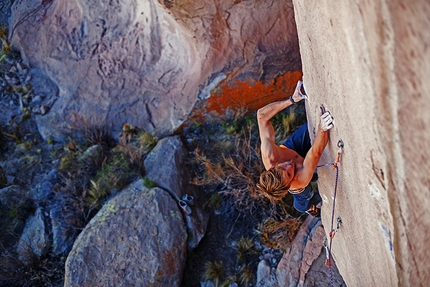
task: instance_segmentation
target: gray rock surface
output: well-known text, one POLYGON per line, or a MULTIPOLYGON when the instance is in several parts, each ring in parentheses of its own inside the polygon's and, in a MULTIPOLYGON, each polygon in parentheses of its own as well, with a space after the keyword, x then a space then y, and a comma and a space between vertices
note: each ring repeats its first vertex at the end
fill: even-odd
POLYGON ((1 1, 0 4, 0 25, 3 26, 7 26, 9 18, 11 13, 10 9, 12 4, 12 1, 1 1))
MULTIPOLYGON (((321 224, 321 219, 309 216, 301 227, 292 244, 285 252, 277 267, 276 274, 279 284, 279 286, 309 286, 308 282, 312 282, 316 281, 311 277, 321 273, 328 276, 319 276, 319 282, 320 286, 331 286, 331 281, 328 273, 329 269, 321 261, 316 262, 316 259, 322 256, 325 257, 325 252, 323 248, 324 236, 324 230, 321 224), (308 271, 312 266, 315 273, 308 274, 308 271)), ((336 267, 335 261, 333 264, 332 269, 334 286, 345 286, 342 277, 336 267)))
POLYGON ((193 250, 198 244, 205 234, 209 218, 209 213, 202 208, 203 204, 199 199, 198 193, 195 187, 189 184, 190 179, 190 175, 186 168, 185 159, 187 155, 187 151, 178 135, 161 139, 156 146, 147 156, 144 162, 147 177, 169 193, 178 203, 185 194, 193 197, 194 205, 187 204, 192 214, 184 216, 189 236, 188 241, 188 247, 193 250))
POLYGON ((66 216, 65 211, 67 211, 67 216, 72 217, 78 216, 80 211, 72 204, 73 201, 70 194, 59 192, 55 196, 52 200, 50 200, 47 206, 47 210, 49 210, 49 215, 51 223, 52 241, 52 251, 54 255, 64 255, 70 252, 77 235, 80 231, 72 223, 66 216))
POLYGON ((146 177, 153 181, 160 187, 169 192, 174 199, 178 200, 185 194, 183 190, 187 188, 190 179, 189 175, 184 167, 185 163, 185 157, 187 152, 179 136, 174 136, 172 137, 167 137, 160 140, 154 148, 147 156, 144 162, 146 173, 146 177))
MULTIPOLYGON (((46 77, 52 80, 51 90, 59 93, 45 96, 43 106, 50 108, 48 113, 37 116, 38 127, 43 138, 53 137, 58 140, 65 140, 70 128, 87 124, 97 126, 108 124, 118 133, 124 123, 143 128, 147 131, 158 136, 169 135, 185 121, 195 105, 200 91, 207 97, 210 91, 225 82, 232 83, 236 80, 269 81, 289 71, 300 72, 301 64, 291 1, 219 1, 213 4, 203 0, 187 2, 144 0, 146 1, 129 0, 92 2, 80 0, 46 0, 14 1, 10 22, 9 36, 12 46, 20 51, 25 63, 40 70, 46 77)), ((205 118, 211 114, 225 115, 223 111, 218 110, 203 114, 205 118)), ((265 99, 249 98, 248 102, 265 99)))
MULTIPOLYGON (((321 159, 321 163, 333 162, 337 153, 337 143, 340 138, 344 141, 345 147, 339 171, 339 187, 336 202, 335 218, 341 216, 343 223, 333 242, 333 254, 338 268, 348 286, 425 286, 430 280, 429 256, 430 224, 429 194, 430 144, 430 82, 428 78, 430 71, 430 2, 422 1, 326 1, 316 6, 314 0, 294 1, 294 6, 302 58, 304 82, 310 99, 307 103, 307 116, 311 127, 315 127, 319 119, 319 107, 322 103, 332 112, 335 119, 335 127, 330 133, 330 141, 321 159)), ((335 174, 331 169, 319 170, 319 189, 323 200, 322 219, 327 234, 330 230, 335 174)), ((315 136, 311 128, 312 141, 315 136)))
POLYGON ((183 217, 176 203, 167 192, 159 188, 148 189, 143 187, 142 179, 132 184, 107 203, 103 207, 79 235, 67 259, 66 265, 65 286, 180 286, 185 261, 187 236, 183 217))
POLYGON ((27 263, 29 251, 39 257, 46 255, 52 243, 51 239, 49 236, 50 230, 49 217, 47 213, 41 208, 37 208, 35 214, 29 217, 26 222, 24 229, 21 235, 20 240, 18 244, 17 250, 21 259, 25 263, 27 263))
POLYGON ((267 260, 261 260, 258 265, 257 270, 257 282, 256 286, 259 287, 279 287, 278 281, 276 275, 276 268, 273 268, 271 263, 267 260))
POLYGON ((54 186, 58 181, 58 173, 56 169, 52 169, 43 176, 39 182, 33 189, 31 193, 33 197, 36 201, 41 201, 45 200, 54 196, 54 186))
POLYGON ((59 86, 59 97, 47 115, 37 118, 43 137, 56 136, 56 131, 63 131, 74 124, 111 124, 118 131, 124 123, 143 127, 149 132, 160 135, 176 129, 187 115, 193 106, 201 79, 200 69, 201 65, 200 53, 196 49, 196 40, 155 0, 144 1, 126 0, 114 2, 105 1, 97 2, 60 0, 55 1, 14 1, 10 23, 10 37, 12 45, 19 49, 25 62, 40 69, 59 86), (21 21, 38 8, 43 8, 25 21, 21 21))

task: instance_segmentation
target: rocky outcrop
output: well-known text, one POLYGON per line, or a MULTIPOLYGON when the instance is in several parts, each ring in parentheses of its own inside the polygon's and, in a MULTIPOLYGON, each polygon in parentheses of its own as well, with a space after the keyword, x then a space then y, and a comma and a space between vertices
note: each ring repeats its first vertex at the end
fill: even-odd
POLYGON ((325 248, 323 248, 324 242, 324 230, 321 224, 321 219, 309 216, 303 224, 295 238, 290 248, 287 249, 278 265, 276 272, 279 284, 279 286, 346 286, 334 262, 332 266, 331 275, 329 268, 325 265, 325 261, 317 260, 319 257, 326 258, 325 248), (314 269, 312 273, 309 273, 310 268, 314 269), (313 276, 318 275, 317 280, 313 276), (333 280, 331 283, 331 276, 333 280))
POLYGON ((181 27, 157 1, 145 1, 91 2, 79 1, 33 1, 29 4, 23 1, 14 2, 10 24, 10 37, 12 42, 22 53, 22 58, 33 66, 39 67, 59 86, 59 97, 48 115, 39 118, 39 125, 47 126, 44 136, 50 131, 60 131, 68 125, 88 123, 95 124, 112 124, 118 129, 125 123, 142 126, 152 133, 163 134, 178 127, 184 117, 190 112, 201 77, 199 52, 190 33, 181 27))
POLYGON ((91 283, 96 286, 118 286, 120 281, 124 286, 152 284, 160 284, 160 286, 180 286, 187 252, 187 248, 195 248, 205 234, 209 216, 201 207, 197 196, 190 202, 191 214, 187 214, 178 204, 184 194, 195 197, 194 191, 187 187, 189 179, 185 170, 180 168, 185 165, 186 150, 179 137, 175 136, 162 139, 146 158, 145 165, 147 172, 147 178, 159 186, 155 188, 144 188, 142 179, 133 183, 108 202, 103 207, 91 221, 76 240, 72 250, 69 254, 66 266, 66 286, 85 286, 91 283))
MULTIPOLYGON (((306 91, 310 98, 307 104, 307 115, 312 128, 317 124, 320 104, 324 104, 333 114, 336 126, 330 133, 330 141, 320 163, 333 162, 337 152, 337 143, 340 138, 345 142, 345 148, 339 170, 339 184, 334 218, 341 216, 343 222, 333 241, 332 251, 340 272, 348 286, 424 286, 430 279, 430 270, 426 264, 429 254, 428 243, 430 222, 428 176, 430 152, 427 147, 430 140, 430 135, 427 130, 430 125, 430 83, 427 78, 430 70, 430 53, 428 49, 430 34, 430 4, 426 1, 405 2, 401 1, 327 1, 318 5, 311 1, 294 1, 306 91)), ((335 173, 329 168, 319 170, 319 186, 323 201, 322 219, 326 232, 330 232, 335 173)))
POLYGON ((184 195, 186 190, 189 185, 187 181, 191 178, 190 177, 186 169, 182 168, 185 164, 185 156, 187 155, 187 151, 184 146, 179 136, 175 136, 173 137, 168 137, 160 140, 154 148, 147 156, 144 162, 146 172, 146 176, 158 185, 170 193, 173 198, 179 200, 182 195, 184 195))
POLYGON ((190 250, 196 248, 198 244, 205 234, 209 218, 209 214, 206 210, 202 208, 204 202, 199 197, 198 190, 196 187, 189 184, 191 176, 186 168, 185 160, 187 156, 187 151, 179 136, 175 136, 165 138, 159 141, 156 146, 148 155, 144 162, 146 173, 146 177, 168 192, 180 205, 184 207, 185 220, 188 233, 188 246, 190 250), (182 200, 184 195, 192 198, 192 203, 187 200, 182 200), (185 210, 189 210, 190 214, 185 214, 185 210))
POLYGON ((300 228, 294 240, 284 253, 278 264, 274 266, 268 259, 264 259, 258 264, 257 279, 257 287, 272 287, 287 286, 291 287, 300 286, 346 286, 338 270, 334 261, 331 270, 325 265, 326 252, 324 247, 324 229, 319 218, 308 216, 300 228))
POLYGON ((167 192, 159 188, 148 189, 143 187, 143 180, 135 182, 107 203, 89 223, 78 237, 67 259, 66 265, 65 286, 144 286, 148 284, 155 284, 161 286, 180 286, 185 259, 187 234, 181 213, 176 203, 167 192))
MULTIPOLYGON (((13 46, 20 50, 24 62, 41 70, 56 86, 51 90, 59 93, 48 95, 41 92, 39 97, 50 110, 47 114, 37 116, 39 130, 44 138, 52 137, 61 140, 71 127, 86 125, 111 125, 114 131, 119 131, 124 123, 141 127, 153 134, 160 135, 170 134, 186 120, 198 99, 207 99, 216 87, 243 84, 249 87, 261 87, 262 83, 257 81, 268 82, 266 89, 256 89, 257 93, 247 93, 247 98, 232 92, 223 101, 219 94, 213 102, 225 103, 219 106, 208 105, 216 116, 223 115, 231 102, 238 106, 250 104, 253 108, 259 103, 284 96, 284 90, 291 90, 300 75, 301 66, 291 1, 220 1, 208 3, 204 1, 179 2, 173 1, 163 1, 162 5, 154 0, 141 1, 131 0, 92 2, 78 0, 14 1, 10 23, 9 37, 13 46), (291 81, 281 78, 275 82, 277 76, 288 74, 291 81)), ((211 114, 203 110, 201 114, 207 116, 211 114)))
MULTIPOLYGON (((51 241, 49 237, 49 232, 50 230, 47 218, 48 218, 48 214, 43 210, 39 207, 36 211, 34 215, 30 216, 27 220, 23 231, 18 244, 17 250, 19 254, 28 254, 29 251, 39 257, 46 255, 51 245, 51 241)), ((26 262, 27 258, 25 256, 21 256, 21 261, 26 262)))

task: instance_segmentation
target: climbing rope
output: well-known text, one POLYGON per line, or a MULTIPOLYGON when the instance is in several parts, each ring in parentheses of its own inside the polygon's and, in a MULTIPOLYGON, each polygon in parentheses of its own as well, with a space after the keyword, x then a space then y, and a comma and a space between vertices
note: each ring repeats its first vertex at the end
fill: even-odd
POLYGON ((331 220, 331 228, 329 234, 329 244, 327 244, 327 237, 324 241, 324 245, 326 252, 326 260, 325 265, 329 268, 330 276, 331 286, 334 287, 333 279, 332 266, 332 241, 336 233, 339 229, 342 222, 340 217, 337 218, 337 226, 335 230, 334 227, 335 205, 336 200, 338 181, 338 164, 340 160, 341 155, 344 144, 342 140, 339 140, 338 144, 339 150, 336 159, 334 163, 330 163, 317 166, 317 168, 321 167, 332 166, 336 171, 333 199, 332 211, 331 220))

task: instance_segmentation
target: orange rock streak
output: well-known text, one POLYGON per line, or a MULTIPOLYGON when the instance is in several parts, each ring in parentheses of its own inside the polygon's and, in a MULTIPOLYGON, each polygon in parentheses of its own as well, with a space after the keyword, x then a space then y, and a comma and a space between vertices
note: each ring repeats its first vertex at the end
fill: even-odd
POLYGON ((195 109, 190 117, 188 122, 199 121, 204 121, 207 117, 207 115, 215 113, 222 116, 228 108, 234 111, 241 110, 254 111, 271 102, 284 99, 292 94, 295 88, 297 81, 302 78, 302 71, 294 71, 292 72, 287 72, 268 82, 264 83, 260 81, 255 82, 251 81, 244 82, 239 80, 232 82, 231 80, 237 72, 233 72, 216 88, 208 99, 199 105, 200 107, 195 109))

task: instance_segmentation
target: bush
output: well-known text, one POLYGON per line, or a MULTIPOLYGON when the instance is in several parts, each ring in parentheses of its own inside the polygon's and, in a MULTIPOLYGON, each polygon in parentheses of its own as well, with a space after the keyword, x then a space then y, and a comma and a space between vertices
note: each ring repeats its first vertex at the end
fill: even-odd
MULTIPOLYGON (((302 215, 292 207, 293 196, 289 194, 275 204, 270 204, 269 200, 259 193, 256 184, 264 167, 261 159, 259 135, 255 112, 226 122, 208 122, 196 125, 191 131, 185 133, 186 138, 185 142, 189 142, 189 149, 194 151, 193 156, 189 161, 190 168, 195 170, 195 176, 192 183, 202 188, 205 192, 207 200, 206 206, 216 210, 215 214, 227 219, 219 219, 222 225, 221 229, 226 229, 227 238, 242 236, 235 245, 236 259, 223 258, 221 262, 217 256, 208 264, 203 272, 204 278, 213 281, 215 285, 228 286, 233 282, 239 283, 243 286, 253 286, 261 249, 257 250, 252 239, 248 235, 260 234, 255 240, 275 249, 285 250, 292 242, 301 224, 301 220, 294 218, 302 215), (221 277, 218 264, 225 267, 221 277)), ((306 121, 303 107, 296 107, 296 110, 289 109, 284 113, 280 113, 271 120, 279 136, 278 143, 283 143, 288 137, 293 132, 306 121)))
POLYGON ((278 221, 278 220, 272 218, 268 218, 263 222, 260 239, 263 244, 270 247, 280 249, 284 251, 290 246, 294 239, 302 223, 299 219, 292 217, 288 217, 278 221))
MULTIPOLYGON (((292 207, 292 196, 288 196, 283 200, 271 205, 265 197, 260 194, 256 187, 264 167, 261 159, 259 134, 255 114, 251 113, 236 119, 222 123, 207 123, 198 126, 199 133, 197 139, 193 136, 194 150, 194 158, 192 162, 196 167, 196 176, 192 182, 197 185, 202 186, 211 193, 217 193, 234 208, 242 213, 253 214, 257 212, 273 217, 284 217, 290 214, 295 216, 299 215, 292 207)), ((298 106, 295 110, 289 109, 283 113, 279 113, 271 120, 277 132, 283 139, 279 140, 281 144, 286 138, 306 121, 303 107, 298 106)), ((211 196, 211 203, 215 197, 211 196)))

